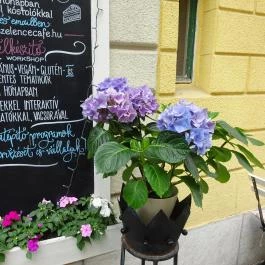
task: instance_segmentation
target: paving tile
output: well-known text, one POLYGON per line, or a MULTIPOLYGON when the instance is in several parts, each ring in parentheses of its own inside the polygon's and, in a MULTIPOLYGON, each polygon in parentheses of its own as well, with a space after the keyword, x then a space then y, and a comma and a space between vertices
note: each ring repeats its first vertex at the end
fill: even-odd
POLYGON ((247 265, 254 264, 265 259, 265 235, 260 228, 260 221, 258 217, 256 215, 247 213, 249 214, 244 214, 243 219, 242 229, 240 241, 240 246, 238 258, 238 265, 247 265))

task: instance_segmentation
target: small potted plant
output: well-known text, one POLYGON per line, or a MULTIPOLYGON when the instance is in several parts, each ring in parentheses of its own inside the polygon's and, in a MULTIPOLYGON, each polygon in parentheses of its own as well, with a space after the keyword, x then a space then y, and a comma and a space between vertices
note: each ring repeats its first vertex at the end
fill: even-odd
POLYGON ((208 176, 221 183, 227 182, 230 178, 230 174, 225 164, 234 156, 240 165, 250 172, 254 169, 252 165, 263 168, 262 163, 248 150, 248 144, 263 145, 261 141, 257 140, 240 128, 230 126, 226 121, 216 119, 219 113, 209 111, 185 100, 180 100, 177 104, 167 106, 158 104, 150 88, 146 86, 136 87, 130 86, 125 78, 107 78, 97 86, 97 90, 95 94, 88 97, 82 104, 83 116, 90 120, 95 122, 95 126, 91 129, 87 142, 88 150, 88 158, 94 158, 97 173, 102 173, 104 177, 112 176, 121 170, 124 185, 122 195, 129 206, 135 209, 143 207, 147 202, 149 197, 162 199, 174 196, 177 192, 178 184, 183 183, 189 187, 195 204, 200 207, 202 206, 203 195, 208 192, 208 186, 204 177, 208 176))

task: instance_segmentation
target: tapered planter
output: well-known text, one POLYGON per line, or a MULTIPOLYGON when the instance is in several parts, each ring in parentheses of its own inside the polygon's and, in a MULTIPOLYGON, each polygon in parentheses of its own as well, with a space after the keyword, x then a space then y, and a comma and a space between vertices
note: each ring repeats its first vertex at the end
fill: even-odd
POLYGON ((40 247, 37 253, 33 254, 32 260, 28 260, 25 255, 25 250, 21 250, 19 247, 14 248, 6 253, 6 259, 5 263, 0 264, 7 265, 62 265, 83 260, 99 255, 107 253, 116 250, 120 249, 120 225, 114 225, 108 227, 105 235, 99 240, 95 240, 90 244, 86 244, 85 248, 81 251, 77 248, 76 243, 76 239, 72 237, 62 237, 46 240, 40 242, 40 247))
POLYGON ((181 202, 177 201, 172 212, 169 217, 166 215, 162 209, 146 224, 145 224, 136 211, 128 206, 121 196, 120 201, 119 200, 121 214, 120 218, 123 224, 123 228, 121 231, 126 239, 131 248, 138 252, 143 253, 154 253, 156 254, 165 253, 175 247, 190 214, 191 200, 191 194, 181 202))
POLYGON ((177 195, 175 196, 163 199, 153 198, 148 198, 147 203, 142 207, 136 211, 143 223, 147 225, 158 212, 162 209, 166 216, 169 218, 173 210, 177 200, 177 195))

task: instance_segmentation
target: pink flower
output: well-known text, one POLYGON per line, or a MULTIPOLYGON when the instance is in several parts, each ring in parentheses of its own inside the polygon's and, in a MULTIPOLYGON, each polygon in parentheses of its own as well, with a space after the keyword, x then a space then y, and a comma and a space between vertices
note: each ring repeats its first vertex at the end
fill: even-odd
POLYGON ((32 221, 33 218, 28 215, 26 216, 30 222, 31 221, 32 221))
POLYGON ((67 207, 65 206, 68 204, 68 200, 66 196, 62 196, 64 197, 61 197, 58 203, 61 208, 67 207))
POLYGON ((82 236, 83 237, 90 237, 92 233, 93 229, 92 231, 92 228, 90 224, 85 224, 83 225, 82 225, 80 229, 82 236))
POLYGON ((28 240, 27 244, 27 248, 29 252, 36 252, 38 250, 39 246, 38 242, 39 243, 38 237, 37 236, 33 238, 29 240, 28 240))
POLYGON ((40 228, 44 227, 43 226, 42 222, 41 224, 40 222, 37 226, 40 228))
POLYGON ((10 220, 15 221, 19 221, 20 219, 20 214, 19 214, 15 211, 10 211, 8 215, 10 220))
POLYGON ((11 226, 14 221, 19 221, 21 219, 20 214, 19 214, 15 211, 10 211, 9 213, 4 216, 2 223, 2 227, 7 227, 11 226))
POLYGON ((64 208, 68 205, 74 204, 74 203, 78 201, 79 200, 75 197, 70 197, 65 196, 61 197, 58 203, 61 208, 64 208))
POLYGON ((12 221, 8 219, 4 218, 2 222, 2 227, 5 227, 3 228, 8 227, 12 225, 12 221))
POLYGON ((75 197, 68 197, 69 204, 72 204, 78 201, 79 200, 75 197))

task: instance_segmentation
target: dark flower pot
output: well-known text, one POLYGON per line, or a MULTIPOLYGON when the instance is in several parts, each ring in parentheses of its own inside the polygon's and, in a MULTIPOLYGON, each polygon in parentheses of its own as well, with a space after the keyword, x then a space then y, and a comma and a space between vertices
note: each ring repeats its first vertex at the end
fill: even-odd
POLYGON ((126 238, 126 240, 131 247, 135 250, 142 253, 150 253, 161 254, 166 253, 173 249, 176 245, 180 235, 183 231, 185 225, 190 214, 191 198, 191 194, 181 201, 182 202, 177 201, 173 210, 169 218, 165 214, 162 209, 154 216, 148 224, 144 224, 138 215, 136 211, 128 206, 121 196, 119 203, 121 215, 120 218, 123 224, 122 233, 126 238))

